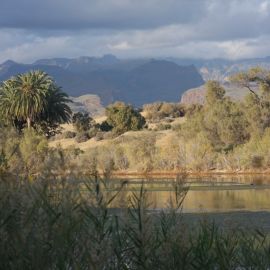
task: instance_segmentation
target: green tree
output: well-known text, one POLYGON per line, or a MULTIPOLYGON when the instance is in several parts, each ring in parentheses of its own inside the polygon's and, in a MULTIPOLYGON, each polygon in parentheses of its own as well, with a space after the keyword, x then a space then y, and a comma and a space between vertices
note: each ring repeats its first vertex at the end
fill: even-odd
POLYGON ((232 82, 242 87, 246 88, 249 92, 245 99, 243 106, 247 118, 250 124, 251 132, 262 134, 266 128, 270 127, 270 73, 269 71, 259 67, 255 67, 257 68, 252 68, 245 72, 241 72, 234 75, 230 78, 232 82))
POLYGON ((46 73, 39 71, 32 71, 25 74, 20 74, 14 77, 3 83, 1 90, 1 109, 4 115, 11 114, 19 119, 22 119, 26 121, 29 129, 35 119, 37 119, 44 109, 46 105, 46 94, 52 83, 51 79, 46 73))
POLYGON ((195 138, 198 133, 202 133, 208 140, 216 151, 227 151, 232 149, 237 145, 245 143, 249 138, 249 134, 248 130, 249 124, 246 118, 246 116, 240 105, 226 97, 224 88, 217 82, 213 81, 209 81, 207 84, 206 101, 204 107, 187 114, 187 123, 185 123, 180 131, 184 135, 186 139, 195 138))
POLYGON ((132 130, 134 130, 133 131, 142 129, 145 124, 145 120, 143 116, 136 110, 130 105, 127 105, 122 102, 116 102, 106 108, 107 123, 111 126, 113 127, 113 131, 117 134, 121 134, 127 131, 132 130))
POLYGON ((39 71, 32 71, 27 73, 18 75, 9 79, 9 80, 3 82, 0 88, 0 112, 1 116, 14 124, 22 125, 22 123, 26 123, 28 128, 34 126, 38 126, 45 123, 48 126, 53 126, 69 121, 71 111, 67 103, 70 101, 67 96, 54 82, 45 72, 39 71))
POLYGON ((206 84, 206 104, 211 106, 212 105, 219 101, 221 101, 224 99, 225 93, 225 89, 218 83, 220 82, 214 81, 208 81, 206 84))
POLYGON ((88 115, 90 114, 86 113, 78 112, 73 115, 72 120, 73 125, 78 132, 85 132, 89 130, 91 126, 91 122, 94 120, 88 115))

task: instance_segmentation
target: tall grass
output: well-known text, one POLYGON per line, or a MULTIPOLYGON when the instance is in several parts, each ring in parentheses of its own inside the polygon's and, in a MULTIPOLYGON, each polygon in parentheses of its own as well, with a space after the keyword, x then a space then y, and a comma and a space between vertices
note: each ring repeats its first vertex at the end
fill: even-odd
POLYGON ((175 193, 171 198, 166 209, 157 211, 153 210, 147 199, 147 192, 142 184, 140 191, 132 193, 125 199, 125 183, 115 192, 109 191, 108 182, 95 175, 84 181, 73 181, 69 179, 57 180, 40 179, 32 183, 26 180, 10 179, 1 179, 0 184, 0 269, 167 269, 268 269, 270 265, 270 244, 268 235, 259 231, 227 230, 218 227, 211 223, 201 223, 191 227, 184 223, 182 219, 181 209, 187 190, 183 184, 183 178, 180 177, 174 181, 175 193), (125 200, 126 208, 113 208, 114 202, 121 195, 125 200))

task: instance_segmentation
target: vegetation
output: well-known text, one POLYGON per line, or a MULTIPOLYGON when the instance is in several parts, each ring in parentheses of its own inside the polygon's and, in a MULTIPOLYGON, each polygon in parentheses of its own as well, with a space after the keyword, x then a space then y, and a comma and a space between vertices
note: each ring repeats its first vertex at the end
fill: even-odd
POLYGON ((73 115, 72 120, 73 125, 75 128, 77 132, 84 132, 88 131, 91 127, 91 123, 93 120, 89 115, 88 113, 84 113, 78 112, 73 115))
POLYGON ((233 83, 240 84, 248 89, 246 99, 241 101, 234 101, 225 95, 225 91, 219 83, 214 81, 208 81, 205 105, 184 106, 180 104, 166 103, 162 102, 145 105, 142 114, 130 105, 119 102, 108 106, 106 110, 107 119, 98 125, 88 114, 80 113, 74 114, 72 120, 75 131, 68 131, 63 133, 62 138, 69 138, 81 143, 93 138, 97 141, 105 140, 101 145, 85 151, 79 151, 75 158, 70 158, 74 151, 74 147, 64 150, 58 147, 54 149, 49 147, 45 137, 54 135, 60 123, 69 121, 70 111, 66 104, 66 95, 58 88, 50 77, 42 72, 20 75, 3 83, 1 87, 0 104, 1 102, 0 121, 1 137, 0 141, 1 163, 1 170, 11 171, 15 169, 25 171, 29 174, 40 174, 40 169, 49 170, 46 166, 54 159, 64 161, 66 169, 70 166, 76 171, 86 171, 89 163, 94 157, 97 161, 99 171, 109 170, 103 163, 110 158, 110 170, 141 171, 148 172, 152 170, 159 171, 179 171, 183 170, 194 171, 222 170, 229 171, 267 170, 270 163, 269 145, 270 111, 270 92, 269 71, 258 68, 234 75, 231 79, 233 83), (38 155, 32 160, 22 153, 26 150, 21 146, 29 136, 36 142, 42 141, 41 145, 33 150, 32 155, 38 155), (36 95, 27 96, 27 86, 36 95), (143 131, 126 134, 119 136, 127 131, 137 131, 143 129, 143 131), (23 92, 23 102, 17 102, 23 92), (20 89, 22 81, 27 85, 20 89), (27 118, 32 120, 27 127, 27 118), (16 126, 19 133, 10 127, 16 126), (33 102, 37 104, 28 109, 33 102), (25 126, 30 132, 24 131, 25 126))
POLYGON ((45 129, 45 133, 50 134, 50 129, 54 129, 61 123, 69 121, 71 111, 66 103, 69 102, 67 95, 63 92, 60 89, 48 75, 41 71, 34 71, 24 74, 20 74, 5 81, 4 81, 0 87, 0 111, 1 117, 7 124, 11 123, 12 124, 20 129, 26 125, 29 129, 32 127, 43 129, 45 129))
POLYGON ((134 131, 142 129, 145 124, 145 120, 143 116, 136 110, 130 105, 127 105, 121 102, 116 102, 106 108, 107 123, 112 127, 113 132, 114 132, 119 135, 127 131, 132 130, 134 131))
POLYGON ((179 103, 155 102, 157 103, 147 104, 143 105, 143 110, 145 113, 145 118, 149 121, 153 122, 158 121, 167 117, 171 117, 174 118, 179 117, 183 117, 185 114, 185 106, 179 103))
POLYGON ((111 104, 106 110, 107 120, 99 125, 93 122, 87 114, 78 113, 73 116, 73 122, 76 132, 70 131, 63 134, 64 138, 75 138, 79 143, 93 137, 97 140, 110 139, 105 143, 85 151, 73 146, 66 149, 59 147, 50 147, 48 138, 59 124, 70 120, 70 108, 65 104, 68 100, 66 96, 45 73, 37 72, 17 76, 3 83, 0 90, 0 245, 1 269, 266 269, 270 267, 269 255, 270 246, 269 235, 259 230, 253 232, 236 229, 217 228, 214 224, 202 223, 195 227, 185 223, 182 218, 182 204, 189 188, 183 183, 185 174, 181 174, 171 183, 174 191, 168 202, 168 208, 153 212, 153 206, 149 205, 143 183, 139 192, 127 190, 126 180, 119 186, 109 181, 111 172, 115 170, 135 170, 148 173, 154 170, 195 171, 220 170, 257 170, 268 169, 270 162, 270 94, 270 73, 259 69, 255 69, 231 78, 236 83, 245 83, 250 93, 244 101, 236 102, 225 96, 225 90, 216 82, 210 81, 207 85, 206 103, 202 106, 192 106, 184 109, 178 104, 162 104, 157 110, 148 105, 146 110, 154 112, 151 116, 146 117, 148 124, 156 119, 186 117, 176 128, 172 122, 158 123, 157 128, 162 131, 146 130, 146 121, 139 111, 123 103, 111 104), (122 134, 128 131, 138 131, 145 127, 144 131, 122 134), (100 171, 104 178, 99 177, 100 171))
POLYGON ((252 232, 239 229, 232 230, 224 228, 219 228, 213 224, 205 222, 193 225, 185 223, 182 218, 181 207, 187 190, 184 189, 180 178, 174 182, 175 191, 168 203, 168 208, 160 211, 152 211, 147 198, 147 192, 142 185, 141 190, 127 195, 124 189, 125 182, 113 192, 109 190, 108 182, 93 175, 87 180, 80 182, 69 179, 56 180, 40 179, 32 183, 21 181, 1 178, 0 185, 0 235, 1 239, 0 246, 1 269, 165 269, 268 269, 270 265, 269 257, 269 250, 270 246, 268 234, 258 230, 252 232), (129 207, 120 209, 113 208, 119 202, 129 207))

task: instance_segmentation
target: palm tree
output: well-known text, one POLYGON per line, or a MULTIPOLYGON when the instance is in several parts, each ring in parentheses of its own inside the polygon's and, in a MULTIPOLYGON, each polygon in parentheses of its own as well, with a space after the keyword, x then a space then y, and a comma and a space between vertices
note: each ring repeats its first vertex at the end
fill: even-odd
POLYGON ((3 83, 0 94, 0 100, 1 110, 2 114, 8 117, 16 118, 20 120, 26 120, 28 128, 30 128, 33 121, 44 109, 46 106, 46 95, 50 87, 53 82, 51 78, 44 72, 40 71, 32 71, 25 74, 20 74, 14 77, 3 83))
POLYGON ((1 118, 4 120, 12 120, 12 122, 15 118, 13 110, 13 108, 15 97, 15 92, 13 89, 13 79, 9 79, 11 80, 4 81, 0 89, 0 106, 1 118))
POLYGON ((68 97, 68 95, 62 91, 60 87, 55 86, 57 85, 52 85, 48 90, 46 97, 46 101, 47 103, 45 108, 43 111, 40 116, 40 120, 53 124, 56 123, 62 123, 69 122, 72 112, 70 108, 67 104, 67 103, 72 102, 68 97))
POLYGON ((32 71, 27 73, 18 75, 2 83, 0 90, 0 112, 2 116, 14 122, 18 120, 26 122, 29 129, 32 125, 32 124, 41 121, 54 124, 68 121, 72 112, 66 103, 70 101, 67 96, 54 82, 44 71, 32 71))

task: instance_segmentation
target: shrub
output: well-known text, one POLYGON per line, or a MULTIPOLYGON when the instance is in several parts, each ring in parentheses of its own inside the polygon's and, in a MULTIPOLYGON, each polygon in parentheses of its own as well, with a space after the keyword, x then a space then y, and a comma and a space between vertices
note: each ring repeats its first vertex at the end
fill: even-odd
POLYGON ((100 141, 104 139, 104 136, 105 132, 97 132, 95 138, 96 141, 100 141))
POLYGON ((78 132, 84 132, 90 129, 91 125, 91 122, 94 120, 88 115, 90 114, 86 113, 78 112, 79 113, 75 113, 72 118, 72 122, 75 128, 78 132))
POLYGON ((165 124, 161 123, 157 125, 156 129, 161 131, 164 130, 168 130, 172 128, 171 124, 165 124))
POLYGON ((110 131, 114 128, 110 125, 109 125, 107 121, 103 121, 100 125, 99 128, 100 130, 105 132, 110 131))
POLYGON ((263 167, 264 157, 262 156, 254 155, 253 157, 252 155, 251 162, 251 166, 254 168, 259 168, 263 167))
POLYGON ((40 168, 48 153, 48 142, 45 136, 39 135, 36 132, 33 128, 29 128, 31 129, 25 129, 23 135, 22 139, 20 141, 19 147, 21 156, 23 160, 24 164, 27 169, 27 173, 38 173, 40 170, 40 168))
POLYGON ((89 133, 84 132, 82 133, 78 133, 75 138, 76 142, 79 143, 85 142, 89 140, 90 138, 88 134, 89 133))
POLYGON ((70 131, 65 131, 62 135, 62 136, 64 139, 75 138, 76 136, 76 132, 70 131))
POLYGON ((184 105, 179 103, 155 102, 157 103, 148 104, 144 105, 143 109, 144 109, 146 119, 153 122, 169 117, 175 118, 178 117, 183 117, 185 114, 185 110, 186 110, 184 105))
POLYGON ((113 127, 113 132, 114 132, 119 135, 127 131, 132 130, 134 130, 133 131, 142 129, 145 124, 145 120, 143 116, 135 109, 130 105, 127 105, 121 102, 116 102, 106 108, 107 121, 108 125, 109 125, 113 127))
POLYGON ((89 139, 90 138, 94 138, 99 131, 96 127, 92 127, 88 132, 89 139))
POLYGON ((107 140, 116 138, 118 135, 111 131, 107 132, 104 132, 103 135, 103 139, 106 139, 107 140))

